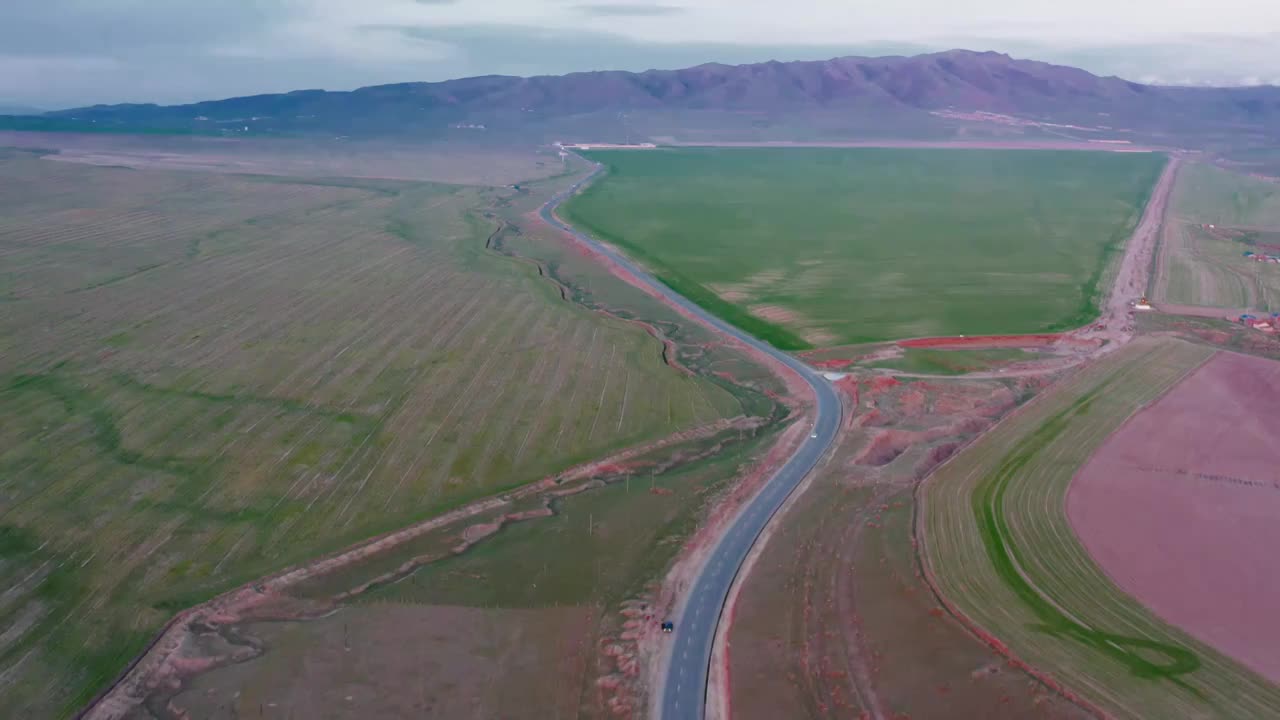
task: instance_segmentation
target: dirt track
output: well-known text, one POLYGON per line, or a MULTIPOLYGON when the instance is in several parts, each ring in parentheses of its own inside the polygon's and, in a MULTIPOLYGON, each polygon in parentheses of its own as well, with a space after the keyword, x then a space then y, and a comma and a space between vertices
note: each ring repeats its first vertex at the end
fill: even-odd
POLYGON ((1155 252, 1171 194, 1181 163, 1181 157, 1173 155, 1152 192, 1146 208, 1126 247, 1113 287, 1104 304, 1099 322, 1105 329, 1084 331, 1080 336, 1106 339, 1110 341, 1104 350, 1116 348, 1134 336, 1130 325, 1131 305, 1148 292, 1155 252))
POLYGON ((1280 684, 1280 625, 1274 618, 1280 602, 1280 525, 1280 450, 1274 429, 1280 422, 1280 362, 1222 352, 1158 402, 1132 418, 1104 444, 1073 481, 1066 499, 1069 521, 1086 548, 1116 584, 1166 620, 1280 684))

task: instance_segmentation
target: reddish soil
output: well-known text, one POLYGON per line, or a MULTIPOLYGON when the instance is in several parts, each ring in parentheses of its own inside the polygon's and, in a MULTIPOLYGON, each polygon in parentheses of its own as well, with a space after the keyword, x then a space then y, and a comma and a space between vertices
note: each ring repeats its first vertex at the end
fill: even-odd
POLYGON ((1164 618, 1272 680, 1280 683, 1280 623, 1274 619, 1280 596, 1280 445, 1276 440, 1280 416, 1280 362, 1222 352, 1153 405, 1132 418, 1102 446, 1073 482, 1066 501, 1070 522, 1090 553, 1119 586, 1164 618))
POLYGON ((812 367, 820 369, 839 369, 853 364, 858 360, 855 358, 836 358, 827 360, 813 361, 809 363, 812 367))

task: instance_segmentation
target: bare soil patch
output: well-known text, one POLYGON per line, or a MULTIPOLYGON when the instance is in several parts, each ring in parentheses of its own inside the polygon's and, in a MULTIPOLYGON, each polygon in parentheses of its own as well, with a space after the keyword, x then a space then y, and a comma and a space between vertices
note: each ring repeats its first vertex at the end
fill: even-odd
POLYGON ((1275 682, 1280 682, 1280 625, 1274 618, 1280 599, 1280 455, 1275 429, 1280 422, 1280 362, 1222 352, 1110 437, 1073 482, 1067 498, 1068 515, 1073 528, 1093 557, 1119 586, 1164 618, 1275 682))

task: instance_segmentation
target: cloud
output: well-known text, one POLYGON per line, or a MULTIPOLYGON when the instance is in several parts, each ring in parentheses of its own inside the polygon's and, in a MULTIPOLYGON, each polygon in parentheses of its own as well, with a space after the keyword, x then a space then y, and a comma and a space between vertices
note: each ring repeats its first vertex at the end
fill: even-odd
POLYGON ((581 4, 573 7, 577 12, 594 17, 655 17, 672 15, 686 12, 683 7, 669 5, 651 4, 623 3, 625 4, 581 4))
MULTIPOLYGON (((179 102, 305 88, 344 89, 391 82, 428 81, 494 73, 528 75, 611 69, 680 68, 714 61, 733 64, 771 60, 817 60, 842 55, 914 54, 958 47, 995 50, 1124 77, 1231 84, 1280 76, 1280 34, 1169 35, 1147 30, 1151 0, 1120 6, 1112 0, 1079 0, 1055 11, 1017 0, 974 0, 960 8, 947 0, 918 0, 893 6, 876 0, 794 0, 783 8, 774 0, 360 0, 5 0, 0 0, 0 101, 58 108, 102 102, 179 102), (1101 11, 1110 9, 1107 26, 1070 41, 1083 21, 1095 29, 1101 11)), ((1227 9, 1213 10, 1218 26, 1198 18, 1200 5, 1160 14, 1167 25, 1228 33, 1227 23, 1280 28, 1280 4, 1272 0, 1219 0, 1227 9)))
POLYGON ((417 39, 451 47, 455 50, 447 66, 433 66, 432 71, 456 73, 449 76, 491 74, 527 75, 558 74, 589 70, 620 70, 677 69, 713 61, 736 64, 774 60, 823 60, 844 55, 910 54, 928 51, 927 47, 900 43, 824 45, 777 44, 771 45, 743 45, 723 43, 647 43, 614 33, 584 29, 553 29, 514 25, 468 25, 446 27, 424 26, 404 28, 400 31, 417 39))
POLYGON ((288 21, 293 7, 288 0, 256 0, 252 2, 213 3, 206 0, 4 0, 0 9, 0 46, 6 54, 37 55, 139 55, 152 50, 195 49, 229 38, 254 34, 260 29, 288 21))

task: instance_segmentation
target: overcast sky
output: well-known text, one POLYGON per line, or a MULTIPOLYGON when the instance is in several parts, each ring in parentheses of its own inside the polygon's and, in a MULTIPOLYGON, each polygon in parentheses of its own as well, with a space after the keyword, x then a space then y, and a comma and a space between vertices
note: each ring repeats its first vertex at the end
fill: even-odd
POLYGON ((711 61, 738 63, 776 59, 819 59, 846 54, 904 54, 962 47, 1078 65, 1092 71, 1146 82, 1235 84, 1280 83, 1280 0, 799 0, 0 0, 0 103, 56 108, 102 102, 178 102, 305 88, 348 89, 364 85, 496 73, 525 75, 599 69, 675 68, 711 61))

